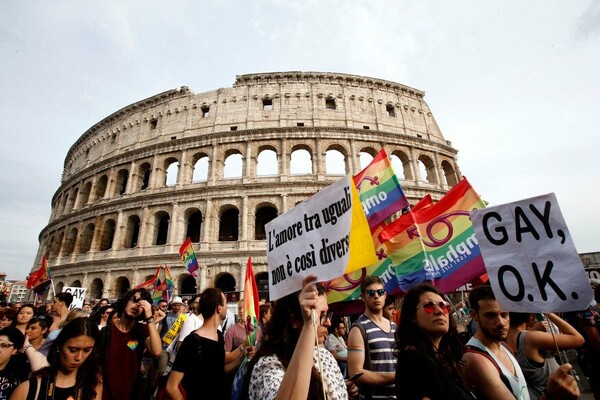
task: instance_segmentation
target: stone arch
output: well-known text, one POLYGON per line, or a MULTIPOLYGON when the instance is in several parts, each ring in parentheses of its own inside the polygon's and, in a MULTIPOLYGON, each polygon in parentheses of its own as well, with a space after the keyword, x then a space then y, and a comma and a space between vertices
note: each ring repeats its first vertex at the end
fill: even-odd
POLYGON ((83 187, 79 195, 80 196, 79 205, 81 207, 85 206, 88 202, 90 198, 91 188, 92 188, 92 184, 89 180, 83 187))
POLYGON ((124 248, 134 248, 138 245, 141 222, 139 216, 134 214, 129 216, 127 220, 126 232, 125 235, 124 248))
POLYGON ((208 173, 209 163, 210 159, 208 155, 204 153, 196 153, 193 158, 193 170, 192 183, 197 182, 208 181, 208 173))
POLYGON ((154 214, 155 224, 154 245, 163 245, 167 244, 169 228, 170 217, 168 212, 164 211, 159 211, 154 214))
POLYGON ((413 180, 414 178, 412 173, 410 159, 407 154, 399 150, 392 152, 390 159, 392 166, 398 178, 404 180, 413 180))
POLYGON ((276 149, 271 146, 265 146, 260 148, 258 153, 257 160, 256 172, 257 176, 277 176, 279 173, 278 162, 278 158, 277 154, 276 149))
POLYGON ((224 178, 238 178, 242 177, 243 169, 243 157, 240 151, 236 149, 231 149, 225 152, 223 175, 224 178))
POLYGON ((215 287, 220 289, 224 292, 232 292, 236 291, 236 281, 232 274, 225 272, 223 272, 218 274, 215 278, 215 287))
POLYGON ((96 278, 94 279, 93 279, 90 285, 90 297, 93 299, 99 299, 103 297, 104 284, 101 278, 96 278))
POLYGON ((443 160, 441 164, 441 165, 444 175, 443 175, 445 179, 447 185, 451 187, 455 186, 458 182, 458 180, 454 169, 452 165, 449 161, 445 160, 443 160))
POLYGON ((91 250, 91 245, 93 241, 93 239, 95 227, 94 223, 89 222, 86 226, 85 226, 83 230, 81 242, 79 250, 79 253, 86 253, 91 250))
POLYGON ((259 299, 262 299, 269 300, 269 280, 268 273, 266 272, 260 272, 255 274, 255 279, 257 284, 257 288, 259 296, 259 299))
POLYGON ((278 212, 276 207, 272 205, 264 205, 257 208, 255 216, 255 230, 254 235, 255 240, 266 240, 266 234, 265 225, 274 219, 278 216, 278 212))
POLYGON ((126 193, 127 188, 127 184, 129 177, 129 173, 128 169, 124 168, 118 171, 114 190, 114 196, 122 195, 126 193))
POLYGON ((124 276, 120 276, 115 280, 113 292, 114 292, 115 297, 120 297, 127 292, 130 288, 130 282, 128 278, 124 276))
POLYGON ((294 175, 307 174, 313 174, 312 150, 307 146, 299 145, 292 148, 290 163, 290 174, 294 175))
POLYGON ((100 177, 96 183, 94 190, 94 196, 92 200, 94 201, 103 199, 106 193, 106 190, 108 182, 108 178, 106 174, 105 174, 100 177))
POLYGON ((62 213, 66 213, 68 211, 67 206, 67 205, 69 201, 69 193, 65 193, 63 199, 62 203, 61 210, 62 213))
POLYGON ((347 154, 346 150, 342 147, 338 145, 330 145, 325 152, 326 172, 327 175, 346 175, 348 172, 348 167, 347 163, 348 161, 347 154))
POLYGON ((46 258, 46 259, 50 259, 52 250, 54 245, 55 238, 53 234, 46 242, 45 248, 43 253, 46 258))
POLYGON ((369 165, 377 154, 377 151, 371 147, 366 147, 361 150, 360 150, 358 155, 359 159, 359 162, 358 171, 361 171, 369 165))
POLYGON ((145 162, 140 165, 138 172, 136 186, 136 190, 139 191, 145 190, 149 188, 151 179, 152 167, 150 163, 145 162))
POLYGON ((437 180, 436 167, 434 161, 427 155, 421 154, 418 159, 420 170, 423 171, 425 176, 422 175, 421 178, 431 184, 438 184, 437 180))
POLYGON ((192 295, 197 293, 197 286, 195 278, 190 274, 184 273, 178 276, 177 282, 177 286, 179 289, 179 295, 192 295))
POLYGON ((172 186, 176 185, 178 181, 179 165, 179 159, 172 157, 168 157, 170 158, 165 159, 164 165, 165 175, 165 179, 164 186, 172 186))
POLYGON ((50 255, 51 255, 51 258, 56 258, 60 254, 61 248, 62 243, 64 238, 64 231, 61 231, 58 235, 57 239, 53 244, 50 255))
POLYGON ((201 234, 201 228, 203 220, 201 211, 196 208, 190 208, 185 211, 186 231, 186 238, 189 237, 192 242, 196 243, 200 242, 201 234))
POLYGON ((223 209, 220 214, 219 223, 219 234, 218 241, 237 241, 239 237, 239 211, 237 207, 231 206, 231 207, 223 209))
POLYGON ((81 288, 82 286, 81 281, 78 279, 77 279, 73 281, 70 286, 73 287, 81 288))
POLYGON ((111 249, 113 247, 113 243, 116 227, 115 221, 112 219, 107 219, 103 225, 102 231, 100 239, 99 250, 104 251, 111 249))
POLYGON ((69 256, 73 253, 78 234, 78 230, 74 226, 69 232, 65 241, 64 247, 62 253, 63 256, 69 256))
POLYGON ((79 193, 79 189, 77 188, 75 188, 69 197, 69 202, 65 211, 66 212, 70 211, 76 208, 77 204, 77 198, 79 193))
POLYGON ((60 281, 56 284, 55 289, 56 293, 60 293, 62 292, 64 287, 64 282, 62 281, 60 281))

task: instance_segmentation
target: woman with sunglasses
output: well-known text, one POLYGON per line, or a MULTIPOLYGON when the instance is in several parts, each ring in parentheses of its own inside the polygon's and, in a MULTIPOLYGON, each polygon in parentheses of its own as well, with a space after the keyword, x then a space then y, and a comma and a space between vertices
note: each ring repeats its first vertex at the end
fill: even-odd
POLYGON ((57 400, 93 400, 101 397, 102 387, 99 362, 97 356, 95 345, 99 338, 99 332, 96 324, 87 317, 75 319, 65 325, 51 346, 48 361, 50 366, 34 373, 32 377, 18 386, 13 393, 11 399, 16 400, 23 400, 27 399, 42 400, 50 399, 57 400))
POLYGON ((425 283, 412 288, 405 296, 400 315, 400 324, 396 333, 396 345, 398 356, 395 386, 398 399, 428 399, 435 400, 439 399, 450 400, 475 399, 472 395, 464 386, 459 374, 463 352, 463 346, 458 334, 454 320, 450 315, 452 306, 442 299, 442 293, 437 289, 425 283))
MULTIPOLYGON (((249 361, 245 385, 246 393, 251 400, 271 400, 275 399, 298 400, 312 399, 320 400, 325 398, 322 379, 325 383, 325 392, 330 400, 348 399, 348 391, 337 363, 331 354, 324 347, 316 346, 316 342, 323 343, 327 333, 326 327, 329 325, 327 300, 323 286, 314 282, 315 276, 305 278, 302 290, 277 300, 274 305, 271 319, 266 326, 266 336, 255 356, 249 361), (312 318, 313 312, 316 318, 316 333, 312 318)), ((350 390, 356 390, 352 384, 350 390)))

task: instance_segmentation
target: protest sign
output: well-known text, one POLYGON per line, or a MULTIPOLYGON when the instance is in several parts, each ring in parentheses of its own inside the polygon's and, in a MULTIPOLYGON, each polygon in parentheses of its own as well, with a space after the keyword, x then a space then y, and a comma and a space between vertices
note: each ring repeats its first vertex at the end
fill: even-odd
POLYGON ((85 299, 86 290, 85 288, 75 287, 64 287, 63 292, 71 293, 73 297, 73 300, 69 308, 71 310, 75 309, 76 308, 83 308, 84 301, 85 299))
POLYGON ((554 193, 471 212, 471 217, 492 287, 500 306, 505 310, 519 312, 565 312, 585 309, 591 302, 593 295, 581 261, 574 246, 554 193))
POLYGON ((319 281, 329 280, 376 262, 375 252, 368 224, 353 181, 350 176, 346 176, 267 224, 267 255, 269 275, 269 289, 271 301, 301 289, 302 279, 309 275, 316 275, 319 281))

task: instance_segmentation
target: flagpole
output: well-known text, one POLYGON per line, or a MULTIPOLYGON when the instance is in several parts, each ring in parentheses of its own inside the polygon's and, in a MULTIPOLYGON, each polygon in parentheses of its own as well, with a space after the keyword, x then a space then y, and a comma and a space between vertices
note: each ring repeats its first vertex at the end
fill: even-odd
POLYGON ((56 294, 54 286, 53 279, 50 279, 51 283, 52 290, 53 294, 53 297, 56 297, 56 294))

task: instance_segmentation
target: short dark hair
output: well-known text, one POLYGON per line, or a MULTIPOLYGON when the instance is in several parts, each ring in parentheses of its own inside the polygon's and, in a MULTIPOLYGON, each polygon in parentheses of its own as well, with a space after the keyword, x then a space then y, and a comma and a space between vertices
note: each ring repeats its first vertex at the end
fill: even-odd
POLYGON ((516 327, 524 323, 525 323, 529 322, 531 314, 529 313, 509 312, 510 324, 511 327, 516 327))
POLYGON ((384 307, 386 307, 390 305, 391 304, 395 304, 396 298, 395 296, 389 295, 387 295, 384 303, 384 307))
POLYGON ((211 287, 204 290, 201 294, 200 311, 204 319, 210 318, 214 315, 217 306, 221 305, 223 306, 222 290, 220 289, 211 287))
POLYGON ((22 348, 25 338, 23 334, 20 330, 12 326, 0 329, 0 336, 7 336, 10 341, 14 344, 14 349, 18 350, 22 348))
POLYGON ((495 295, 490 285, 481 285, 473 288, 469 294, 469 304, 472 310, 476 313, 479 311, 479 300, 496 300, 495 295))
POLYGON ((370 275, 364 278, 361 284, 361 294, 365 294, 364 293, 367 287, 375 283, 378 283, 384 286, 383 282, 379 277, 370 275))
POLYGON ((56 295, 55 298, 62 302, 64 302, 66 307, 69 308, 72 303, 73 299, 73 295, 71 293, 67 292, 61 292, 56 295))

